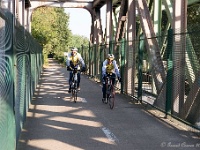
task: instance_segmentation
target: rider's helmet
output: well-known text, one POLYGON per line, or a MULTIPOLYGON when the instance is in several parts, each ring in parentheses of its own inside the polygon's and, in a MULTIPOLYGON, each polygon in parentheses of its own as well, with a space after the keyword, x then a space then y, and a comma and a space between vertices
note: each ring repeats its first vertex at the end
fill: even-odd
POLYGON ((107 57, 107 59, 111 60, 115 60, 113 59, 115 58, 113 54, 108 54, 107 57))
POLYGON ((75 47, 74 47, 70 49, 72 50, 70 51, 76 51, 77 53, 78 49, 75 47))
POLYGON ((71 48, 72 55, 76 54, 78 50, 76 47, 72 47, 74 48, 71 48))

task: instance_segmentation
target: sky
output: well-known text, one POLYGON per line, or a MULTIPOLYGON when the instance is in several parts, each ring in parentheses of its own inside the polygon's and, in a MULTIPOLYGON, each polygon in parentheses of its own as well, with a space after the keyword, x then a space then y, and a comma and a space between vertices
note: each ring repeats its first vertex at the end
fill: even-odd
MULTIPOLYGON (((90 13, 86 10, 82 8, 65 8, 65 12, 70 15, 69 26, 69 27, 73 34, 75 34, 83 36, 88 38, 89 40, 91 28, 91 17, 90 13)), ((102 11, 101 14, 102 22, 102 26, 104 26, 103 24, 103 20, 106 20, 102 18, 105 18, 105 14, 104 12, 105 8, 103 7, 101 11, 102 11)))

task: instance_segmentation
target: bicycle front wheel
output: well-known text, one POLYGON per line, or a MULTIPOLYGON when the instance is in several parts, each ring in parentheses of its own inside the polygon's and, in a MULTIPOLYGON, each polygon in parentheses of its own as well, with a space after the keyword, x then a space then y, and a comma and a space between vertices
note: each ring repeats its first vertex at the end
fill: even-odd
POLYGON ((77 90, 74 90, 74 101, 76 104, 77 98, 77 90))
POLYGON ((115 97, 113 92, 111 92, 109 97, 108 100, 109 105, 110 109, 113 109, 114 107, 115 101, 115 97))
POLYGON ((77 98, 77 93, 75 89, 73 89, 72 92, 72 98, 76 104, 77 98))

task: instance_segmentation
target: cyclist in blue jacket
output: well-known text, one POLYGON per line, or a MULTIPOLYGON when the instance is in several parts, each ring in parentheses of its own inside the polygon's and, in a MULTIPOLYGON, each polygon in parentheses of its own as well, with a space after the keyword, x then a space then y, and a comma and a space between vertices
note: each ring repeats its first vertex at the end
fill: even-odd
POLYGON ((121 82, 121 78, 118 67, 116 62, 117 61, 113 59, 115 58, 113 54, 109 54, 108 53, 107 58, 103 63, 102 70, 102 80, 103 86, 102 90, 103 94, 103 100, 101 100, 106 102, 104 103, 107 103, 106 94, 106 85, 105 81, 107 74, 112 74, 112 82, 114 86, 116 77, 117 75, 119 82, 121 82))

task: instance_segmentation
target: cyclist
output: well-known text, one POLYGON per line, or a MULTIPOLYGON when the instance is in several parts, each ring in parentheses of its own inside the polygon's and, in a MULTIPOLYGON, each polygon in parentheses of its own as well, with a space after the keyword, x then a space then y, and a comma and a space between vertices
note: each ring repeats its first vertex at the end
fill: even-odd
MULTIPOLYGON (((69 88, 68 92, 71 93, 71 85, 73 74, 73 69, 77 68, 77 70, 79 70, 83 72, 86 70, 84 61, 80 53, 78 53, 78 49, 74 47, 74 48, 71 49, 71 53, 68 53, 66 61, 67 70, 70 71, 69 76, 69 88)), ((77 76, 78 78, 77 89, 80 90, 80 72, 78 72, 77 76)))
POLYGON ((103 63, 102 70, 102 79, 103 83, 102 81, 103 85, 102 89, 103 95, 103 102, 104 100, 107 104, 106 93, 106 85, 105 81, 107 74, 111 74, 112 72, 112 82, 114 86, 116 77, 117 75, 119 82, 121 82, 121 78, 118 67, 116 61, 115 59, 114 61, 114 56, 113 54, 109 54, 108 53, 107 58, 103 63))

